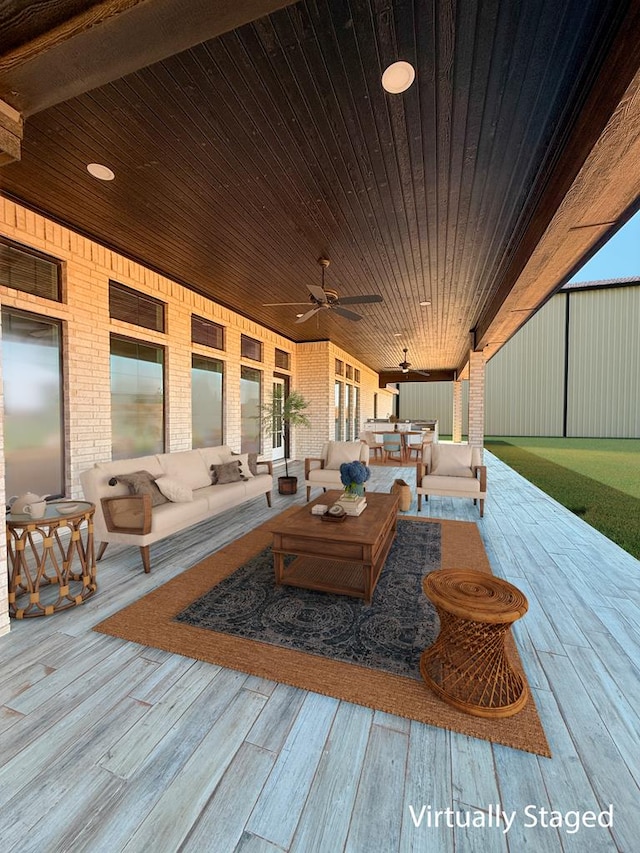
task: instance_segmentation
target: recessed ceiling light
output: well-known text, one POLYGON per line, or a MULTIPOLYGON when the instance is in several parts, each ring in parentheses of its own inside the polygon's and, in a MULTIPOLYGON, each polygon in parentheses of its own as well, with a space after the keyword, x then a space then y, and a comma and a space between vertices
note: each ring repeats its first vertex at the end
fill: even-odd
POLYGON ((394 333, 395 338, 396 337, 398 337, 402 336, 402 333, 394 333))
POLYGON ((297 315, 296 313, 296 318, 300 318, 300 317, 304 316, 303 313, 298 313, 297 315))
POLYGON ((110 181, 115 178, 115 174, 109 167, 96 163, 91 163, 86 166, 88 171, 94 178, 105 181, 110 181))
POLYGON ((431 305, 431 301, 429 300, 424 300, 419 303, 422 306, 427 306, 431 305))
POLYGON ((411 85, 415 78, 415 71, 412 65, 405 61, 399 61, 390 65, 383 73, 381 82, 383 87, 387 92, 395 94, 406 91, 411 85))

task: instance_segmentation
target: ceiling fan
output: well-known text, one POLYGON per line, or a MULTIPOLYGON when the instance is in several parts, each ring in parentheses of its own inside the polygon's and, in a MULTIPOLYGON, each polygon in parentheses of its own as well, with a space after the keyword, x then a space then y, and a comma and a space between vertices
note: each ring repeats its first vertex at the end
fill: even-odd
POLYGON ((401 370, 403 374, 414 373, 429 377, 430 374, 424 370, 411 369, 411 363, 407 359, 408 350, 405 346, 403 349, 404 358, 402 362, 400 362, 398 366, 401 370))
POLYGON ((291 303, 263 303, 263 306, 306 305, 311 302, 312 307, 306 312, 297 317, 295 323, 302 323, 323 310, 332 310, 340 316, 353 321, 358 321, 362 319, 361 315, 342 307, 346 305, 379 303, 383 301, 383 297, 377 294, 369 294, 358 296, 340 298, 337 291, 325 287, 325 271, 330 263, 329 259, 322 257, 317 260, 322 269, 322 276, 321 285, 306 285, 309 292, 308 302, 301 303, 297 302, 291 303))

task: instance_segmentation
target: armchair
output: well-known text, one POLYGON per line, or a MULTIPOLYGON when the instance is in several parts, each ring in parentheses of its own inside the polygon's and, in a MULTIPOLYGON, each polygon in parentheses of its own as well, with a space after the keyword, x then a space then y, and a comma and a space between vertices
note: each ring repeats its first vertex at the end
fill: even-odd
POLYGON ((334 489, 342 489, 343 485, 340 478, 340 465, 345 462, 360 461, 366 465, 369 461, 369 446, 361 441, 350 442, 330 441, 323 444, 319 457, 309 457, 305 459, 305 480, 307 501, 310 500, 311 488, 334 489))
POLYGON ((479 514, 482 519, 484 512, 484 502, 487 492, 487 482, 486 467, 481 464, 481 454, 482 448, 459 444, 447 444, 434 443, 422 445, 422 457, 417 464, 417 481, 418 512, 421 511, 422 494, 428 499, 430 495, 472 498, 475 504, 479 503, 479 514))

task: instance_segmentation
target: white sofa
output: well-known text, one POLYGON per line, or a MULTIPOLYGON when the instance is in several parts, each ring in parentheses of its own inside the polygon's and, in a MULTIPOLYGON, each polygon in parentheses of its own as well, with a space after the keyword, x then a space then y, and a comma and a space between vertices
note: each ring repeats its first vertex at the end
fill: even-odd
POLYGON ((248 469, 248 456, 235 455, 227 445, 99 463, 80 474, 85 499, 95 504, 94 531, 96 543, 100 543, 97 558, 101 558, 109 543, 131 544, 140 547, 145 573, 150 571, 149 545, 263 494, 271 507, 272 465, 270 461, 257 461, 254 468, 258 473, 254 475, 248 469), (154 481, 164 477, 160 484, 174 499, 152 506, 156 494, 142 493, 131 494, 130 485, 117 479, 133 475, 137 472, 148 472, 154 481), (243 480, 213 485, 211 467, 230 463, 241 462, 243 480))
POLYGON ((482 448, 463 444, 451 444, 434 443, 422 445, 422 459, 417 462, 417 486, 418 512, 421 511, 422 494, 428 499, 429 495, 471 498, 475 504, 479 502, 479 515, 483 518, 484 510, 484 503, 487 493, 487 477, 486 468, 482 463, 482 448))
POLYGON ((320 487, 324 490, 344 488, 340 476, 340 465, 344 462, 360 461, 367 466, 369 459, 369 445, 363 441, 351 442, 329 441, 323 444, 319 457, 306 457, 305 463, 306 500, 310 500, 311 488, 320 487))

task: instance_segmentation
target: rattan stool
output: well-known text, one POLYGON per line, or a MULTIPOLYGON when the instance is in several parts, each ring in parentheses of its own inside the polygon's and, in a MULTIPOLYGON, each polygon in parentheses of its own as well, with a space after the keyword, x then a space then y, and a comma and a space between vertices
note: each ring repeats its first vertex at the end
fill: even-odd
POLYGON ((527 687, 521 675, 511 667, 505 651, 504 641, 512 623, 524 615, 529 607, 526 598, 516 587, 492 575, 469 570, 446 569, 432 572, 423 580, 423 591, 435 605, 440 621, 440 632, 433 645, 423 652, 420 663, 421 674, 429 687, 444 700, 461 710, 477 716, 494 718, 511 716, 521 710, 527 700, 527 687))

